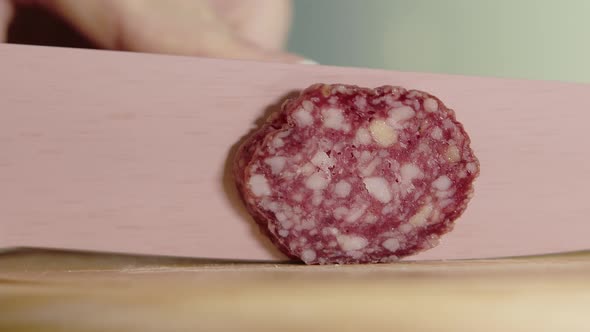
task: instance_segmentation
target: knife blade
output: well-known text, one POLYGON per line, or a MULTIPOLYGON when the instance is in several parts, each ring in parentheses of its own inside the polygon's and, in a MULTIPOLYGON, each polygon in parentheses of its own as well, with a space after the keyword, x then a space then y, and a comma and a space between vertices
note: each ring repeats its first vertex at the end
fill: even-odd
POLYGON ((289 95, 313 83, 345 83, 371 87, 388 84, 424 90, 433 93, 454 109, 472 138, 472 146, 481 162, 481 173, 471 205, 439 246, 409 259, 454 259, 530 255, 588 249, 590 179, 590 159, 585 145, 590 99, 590 84, 403 72, 356 68, 283 64, 4 44, 0 48, 0 247, 35 247, 228 259, 285 260, 260 234, 239 201, 230 174, 231 156, 240 140, 289 95))

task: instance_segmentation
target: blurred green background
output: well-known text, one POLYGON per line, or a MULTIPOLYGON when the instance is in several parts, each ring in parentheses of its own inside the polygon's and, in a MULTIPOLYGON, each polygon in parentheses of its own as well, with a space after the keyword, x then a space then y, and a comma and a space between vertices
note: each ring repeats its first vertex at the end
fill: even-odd
POLYGON ((288 46, 289 50, 301 54, 322 64, 378 68, 407 71, 424 71, 457 74, 590 82, 590 0, 537 1, 529 0, 496 0, 492 1, 470 0, 294 0, 295 18, 288 46))

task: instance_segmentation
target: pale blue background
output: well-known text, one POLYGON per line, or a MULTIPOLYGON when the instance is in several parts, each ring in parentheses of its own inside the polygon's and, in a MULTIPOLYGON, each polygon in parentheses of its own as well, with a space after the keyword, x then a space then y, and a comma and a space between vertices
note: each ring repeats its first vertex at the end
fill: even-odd
POLYGON ((424 71, 471 75, 477 75, 590 82, 590 0, 535 1, 531 0, 498 0, 492 1, 470 0, 295 0, 295 18, 288 49, 324 64, 391 69, 409 71, 424 71))

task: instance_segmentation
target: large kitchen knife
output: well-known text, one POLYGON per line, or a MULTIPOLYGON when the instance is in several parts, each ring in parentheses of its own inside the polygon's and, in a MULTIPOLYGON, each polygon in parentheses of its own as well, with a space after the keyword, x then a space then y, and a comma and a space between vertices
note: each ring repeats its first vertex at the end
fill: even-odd
POLYGON ((472 204, 439 246, 409 259, 458 259, 539 254, 588 249, 590 232, 590 154, 587 146, 590 103, 590 85, 556 82, 458 76, 335 67, 252 62, 0 44, 0 247, 34 247, 230 259, 273 260, 285 259, 263 239, 239 201, 230 174, 230 157, 240 139, 283 101, 284 97, 313 83, 344 83, 373 87, 386 84, 426 90, 441 98, 456 114, 472 138, 472 145, 482 165, 472 204))

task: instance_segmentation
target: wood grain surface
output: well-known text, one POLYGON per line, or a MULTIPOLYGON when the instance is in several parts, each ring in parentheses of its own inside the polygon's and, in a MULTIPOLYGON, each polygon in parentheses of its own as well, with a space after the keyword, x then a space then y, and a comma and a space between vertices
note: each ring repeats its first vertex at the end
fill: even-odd
POLYGON ((228 160, 237 142, 287 95, 316 82, 357 84, 371 87, 388 84, 426 90, 438 96, 455 111, 471 135, 474 148, 482 164, 482 174, 476 185, 476 195, 467 211, 441 245, 412 259, 456 259, 522 255, 588 249, 590 183, 590 160, 586 146, 590 86, 578 84, 439 75, 321 66, 292 65, 11 45, 0 46, 0 247, 26 246, 212 258, 276 260, 284 259, 261 238, 237 199, 228 171, 228 160))
POLYGON ((22 332, 27 331, 265 331, 393 331, 406 332, 439 331, 443 332, 554 331, 582 332, 590 330, 590 322, 587 317, 590 292, 590 253, 492 260, 440 261, 407 262, 395 264, 352 266, 306 266, 302 265, 217 261, 62 252, 22 251, 0 255, 0 331, 22 332))

